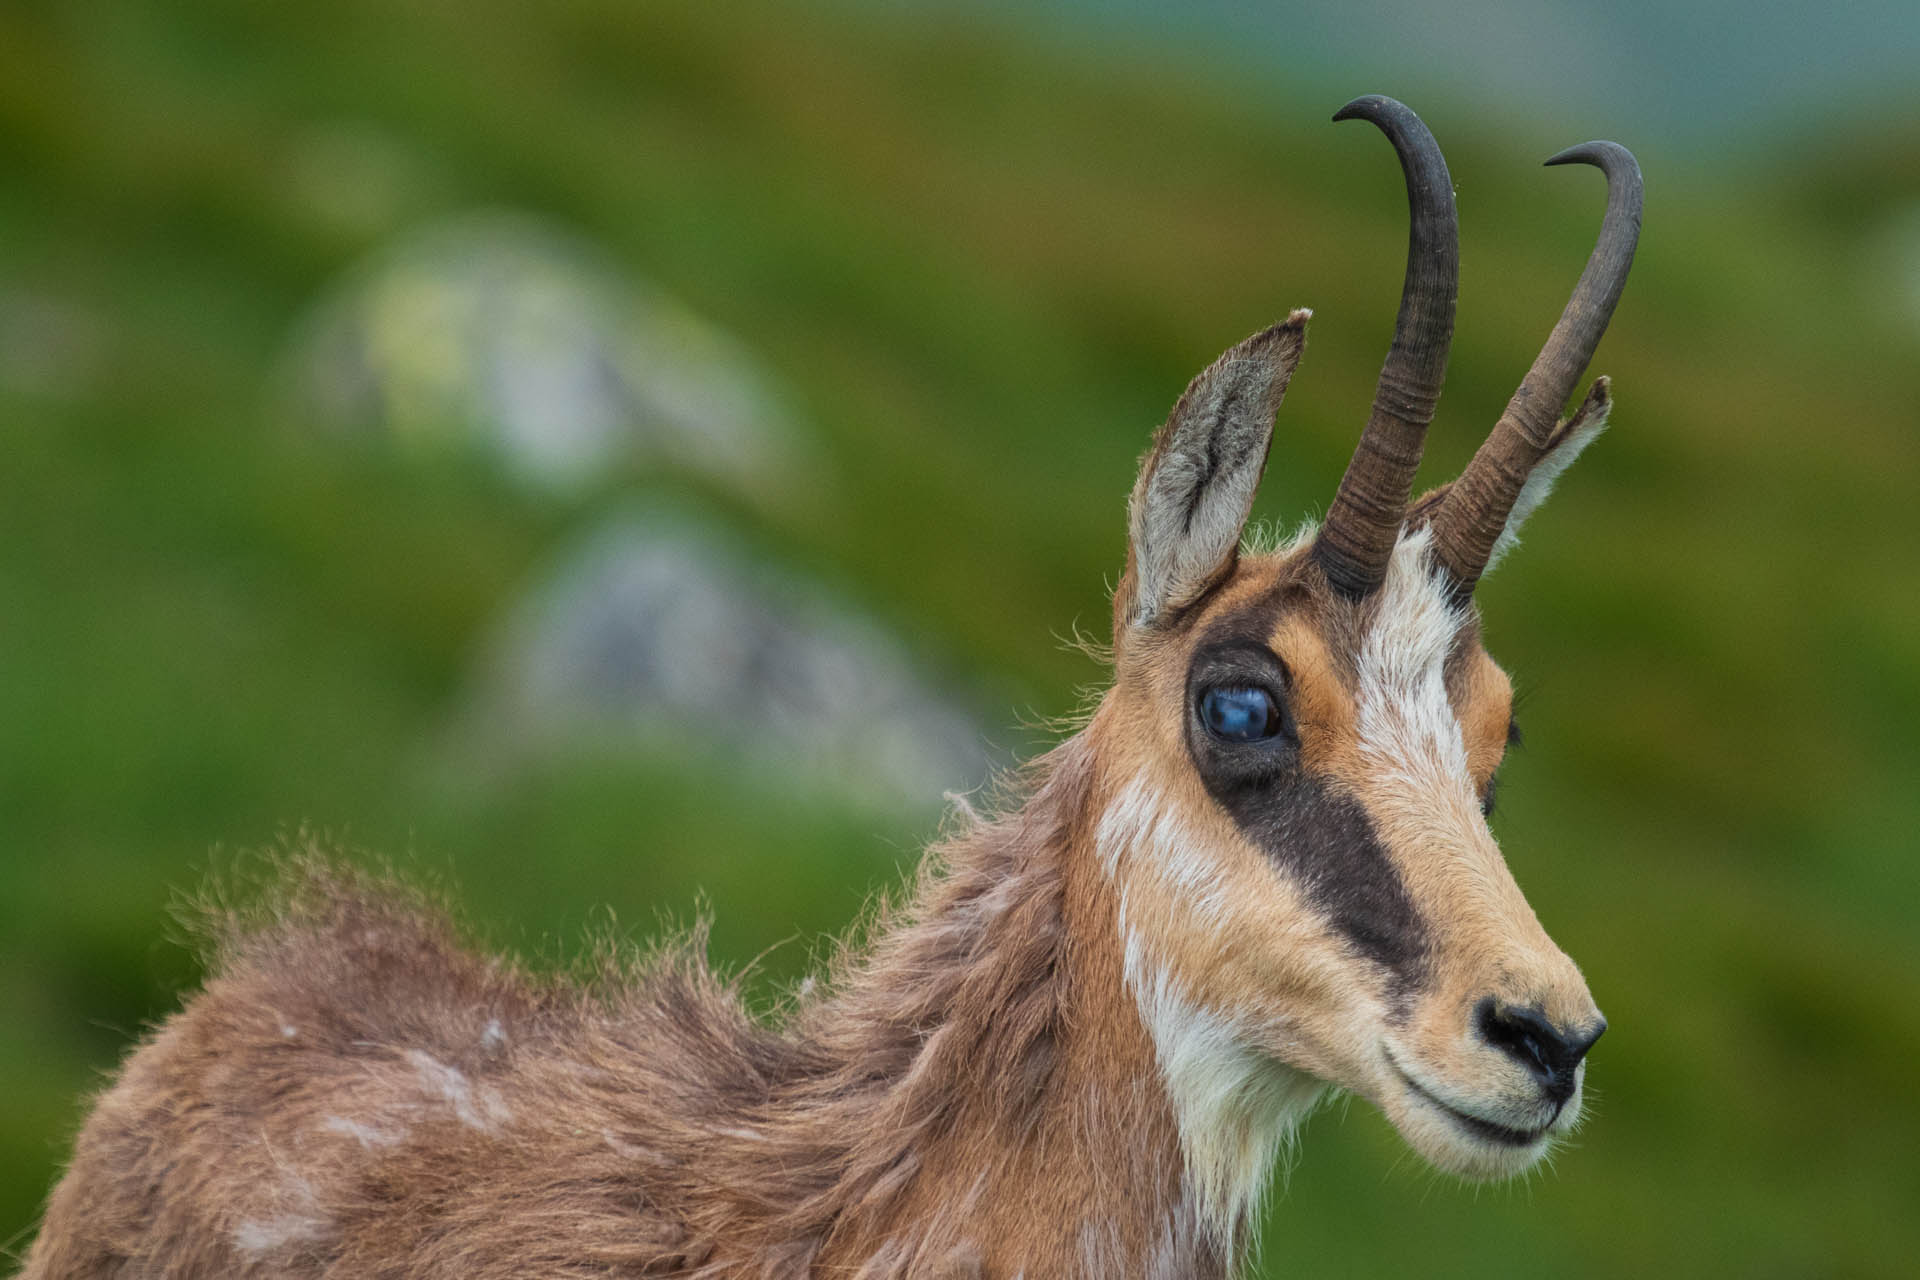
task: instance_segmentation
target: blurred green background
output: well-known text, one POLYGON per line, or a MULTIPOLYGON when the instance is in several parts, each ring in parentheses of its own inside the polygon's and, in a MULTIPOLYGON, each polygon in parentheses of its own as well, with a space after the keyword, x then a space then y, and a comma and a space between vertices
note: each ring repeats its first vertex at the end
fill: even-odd
POLYGON ((0 1239, 20 1248, 101 1074, 196 975, 169 904, 230 855, 310 827, 451 878, 494 943, 552 957, 610 913, 637 937, 710 906, 716 957, 788 983, 938 825, 939 784, 860 795, 807 770, 805 735, 756 745, 752 712, 695 748, 671 718, 522 728, 506 671, 546 581, 609 520, 687 519, 740 583, 779 580, 797 618, 838 617, 865 639, 825 665, 900 660, 907 732, 927 708, 983 726, 998 758, 1029 751, 1102 673, 1062 637, 1104 633, 1134 459, 1191 373, 1295 304, 1317 309, 1310 351, 1284 409, 1259 514, 1285 522, 1322 508, 1352 447, 1392 324, 1405 236, 1401 181, 1379 136, 1325 117, 1353 92, 1387 90, 1414 102, 1446 145, 1463 213, 1463 284, 1451 377, 1425 477, 1452 475, 1498 413, 1578 275, 1602 206, 1596 174, 1537 168, 1544 154, 1601 132, 1634 146, 1648 177, 1646 237, 1597 371, 1616 375, 1616 423, 1532 525, 1526 547, 1480 593, 1493 652, 1517 675, 1528 745, 1507 768, 1496 829, 1542 921, 1583 967, 1614 1028, 1592 1061, 1593 1120, 1550 1171, 1515 1185, 1471 1189, 1423 1171, 1367 1105, 1316 1117, 1266 1232, 1263 1274, 1899 1275, 1920 1255, 1920 858, 1920 559, 1914 531, 1920 476, 1920 105, 1898 8, 1799 41, 1771 8, 1650 33, 1647 5, 1547 61, 1529 60, 1493 3, 1460 24, 1358 40, 1329 5, 1238 29, 1211 3, 1183 24, 1144 4, 963 16, 958 6, 707 4, 13 0, 0 9, 0 1028, 0 1239), (717 461, 664 424, 560 463, 526 462, 485 429, 489 310, 584 315, 616 330, 609 372, 534 359, 531 380, 701 407, 749 384, 740 457, 717 461), (476 235, 513 261, 483 282, 434 283, 476 235), (632 388, 682 370, 676 341, 708 355, 704 388, 632 388))

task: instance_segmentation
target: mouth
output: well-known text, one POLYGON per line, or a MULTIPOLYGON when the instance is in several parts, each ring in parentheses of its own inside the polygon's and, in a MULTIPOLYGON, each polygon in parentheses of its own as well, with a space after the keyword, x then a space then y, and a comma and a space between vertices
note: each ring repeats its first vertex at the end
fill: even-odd
POLYGON ((1529 1147, 1544 1140, 1561 1113, 1557 1105, 1547 1123, 1535 1128, 1519 1128, 1506 1125, 1471 1114, 1449 1104, 1424 1087, 1403 1069, 1389 1055, 1387 1060, 1409 1091, 1429 1106, 1445 1115, 1457 1126, 1476 1138, 1491 1144, 1513 1148, 1529 1147))

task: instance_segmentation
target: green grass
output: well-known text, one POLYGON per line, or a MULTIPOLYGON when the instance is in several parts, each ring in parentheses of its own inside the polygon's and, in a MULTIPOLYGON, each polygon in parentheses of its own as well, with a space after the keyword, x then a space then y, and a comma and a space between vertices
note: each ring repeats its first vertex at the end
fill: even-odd
MULTIPOLYGON (((1399 178, 1377 136, 1322 123, 1331 104, 1240 93, 1197 68, 1033 53, 993 31, 731 4, 670 9, 602 0, 291 6, 22 0, 0 16, 0 289, 55 298, 91 317, 90 353, 64 391, 0 386, 0 1167, 0 1241, 31 1224, 91 1087, 194 975, 167 908, 217 857, 309 823, 456 878, 475 918, 504 945, 554 955, 610 911, 638 935, 709 904, 716 956, 784 980, 909 862, 925 830, 885 825, 700 761, 605 759, 498 787, 447 775, 436 754, 486 622, 599 506, 528 499, 477 466, 431 466, 305 445, 275 407, 273 365, 304 305, 359 257, 408 227, 477 205, 531 208, 572 225, 763 352, 818 432, 831 484, 763 508, 719 498, 751 536, 887 619, 932 663, 988 691, 1005 724, 1066 712, 1098 670, 1058 642, 1074 625, 1103 635, 1134 459, 1190 374, 1294 304, 1317 308, 1312 345, 1285 408, 1260 515, 1286 521, 1323 506, 1350 451, 1391 326, 1405 236, 1399 178), (330 195, 302 165, 315 137, 344 127, 380 138, 388 169, 330 195)), ((1423 1173, 1365 1104, 1316 1118, 1267 1235, 1272 1274, 1898 1274, 1920 1246, 1919 963, 1912 942, 1920 904, 1920 572, 1911 531, 1920 437, 1909 383, 1920 340, 1897 327, 1868 254, 1874 227, 1920 197, 1920 127, 1869 154, 1811 139, 1770 173, 1720 177, 1653 163, 1641 260, 1596 369, 1616 374, 1616 421, 1481 595, 1493 649, 1524 687, 1528 743, 1503 785, 1499 835, 1542 920, 1584 968, 1615 1028, 1594 1058, 1595 1119, 1550 1174, 1477 1191, 1423 1173)), ((1478 442, 1554 318, 1598 223, 1598 177, 1536 168, 1546 141, 1430 109, 1462 193, 1464 279, 1453 371, 1426 474, 1449 475, 1478 442)), ((681 497, 695 482, 666 474, 621 485, 642 501, 681 497)))

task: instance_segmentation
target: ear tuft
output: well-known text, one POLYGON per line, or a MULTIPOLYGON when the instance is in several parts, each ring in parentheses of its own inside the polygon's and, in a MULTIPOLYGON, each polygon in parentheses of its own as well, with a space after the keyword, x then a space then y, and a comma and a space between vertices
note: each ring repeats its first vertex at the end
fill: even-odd
POLYGON ((1515 501, 1482 575, 1490 573, 1519 542, 1519 532, 1524 523, 1547 498, 1558 478, 1606 427, 1611 405, 1609 377, 1601 376, 1596 380, 1578 409, 1556 426, 1540 459, 1536 462, 1515 501))
POLYGON ((1229 350, 1191 383, 1158 433, 1142 468, 1130 501, 1130 541, 1127 572, 1122 580, 1116 612, 1122 627, 1147 625, 1193 602, 1232 568, 1265 463, 1277 409, 1303 351, 1309 311, 1302 309, 1229 350))

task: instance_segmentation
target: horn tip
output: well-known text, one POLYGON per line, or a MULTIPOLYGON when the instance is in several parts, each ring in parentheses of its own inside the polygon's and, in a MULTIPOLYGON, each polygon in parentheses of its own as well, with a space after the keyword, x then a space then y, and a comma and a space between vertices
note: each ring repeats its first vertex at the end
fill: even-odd
POLYGON ((1602 140, 1594 140, 1564 149, 1542 162, 1547 167, 1571 164, 1588 164, 1602 169, 1611 175, 1618 169, 1638 174, 1638 166, 1631 152, 1619 143, 1602 140))
POLYGON ((1339 109, 1332 117, 1334 123, 1356 118, 1376 122, 1389 113, 1409 111, 1404 105, 1391 97, 1379 94, 1367 94, 1355 98, 1339 109))

